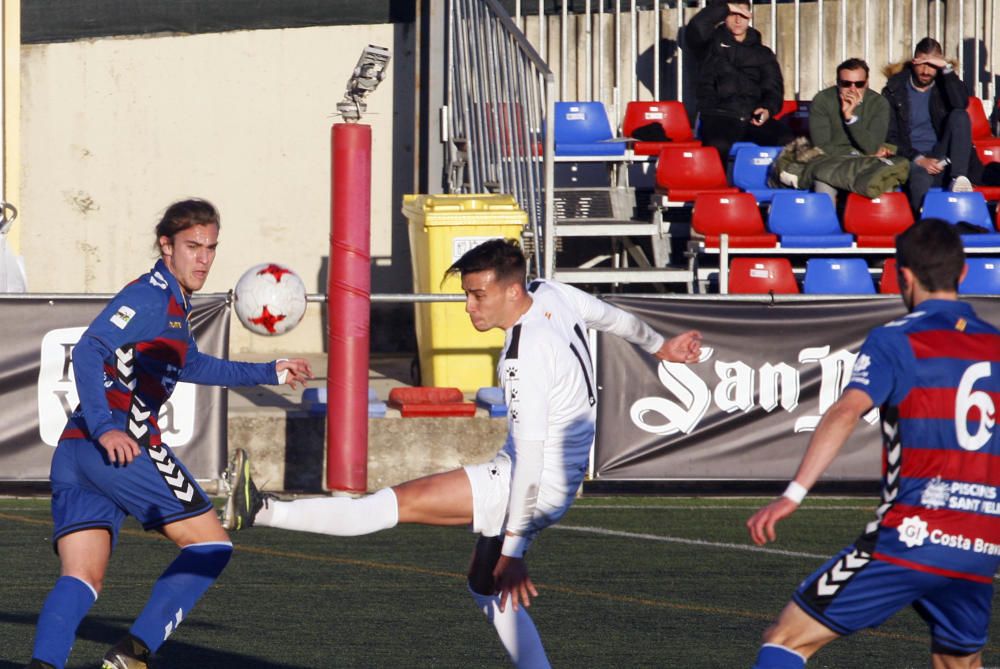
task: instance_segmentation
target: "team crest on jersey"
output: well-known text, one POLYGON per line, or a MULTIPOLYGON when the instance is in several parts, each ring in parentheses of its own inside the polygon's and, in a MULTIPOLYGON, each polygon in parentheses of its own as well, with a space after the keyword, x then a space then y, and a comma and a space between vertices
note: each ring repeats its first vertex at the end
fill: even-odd
POLYGON ((899 540, 910 548, 922 546, 929 536, 928 527, 927 523, 918 516, 911 516, 903 519, 898 528, 899 540))
POLYGON ((135 315, 135 310, 123 304, 110 319, 111 323, 120 329, 124 329, 135 315))
POLYGON ((921 505, 931 509, 938 509, 947 505, 950 497, 949 485, 947 482, 943 482, 940 475, 930 480, 925 487, 921 497, 921 505))
POLYGON ((967 326, 967 320, 964 318, 959 318, 955 325, 955 329, 960 332, 964 332, 967 326))

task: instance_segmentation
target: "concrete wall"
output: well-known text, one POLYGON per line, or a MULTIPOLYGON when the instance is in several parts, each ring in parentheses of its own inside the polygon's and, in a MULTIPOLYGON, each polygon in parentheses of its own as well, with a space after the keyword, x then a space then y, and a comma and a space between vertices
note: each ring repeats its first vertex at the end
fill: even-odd
MULTIPOLYGON (((355 62, 366 43, 389 47, 394 54, 388 77, 370 98, 365 122, 373 128, 372 251, 376 290, 408 290, 410 283, 408 244, 400 211, 402 193, 412 190, 413 27, 403 24, 244 31, 201 35, 103 39, 23 47, 21 52, 22 120, 22 185, 16 202, 20 210, 20 244, 32 292, 113 292, 148 268, 155 259, 153 229, 167 204, 189 196, 205 197, 217 204, 222 216, 221 249, 205 292, 227 292, 250 265, 267 260, 287 264, 301 275, 310 293, 325 292, 330 212, 330 128, 355 62)), ((306 319, 295 331, 275 340, 253 336, 237 325, 233 329, 232 352, 321 351, 323 326, 320 306, 312 304, 306 319)))

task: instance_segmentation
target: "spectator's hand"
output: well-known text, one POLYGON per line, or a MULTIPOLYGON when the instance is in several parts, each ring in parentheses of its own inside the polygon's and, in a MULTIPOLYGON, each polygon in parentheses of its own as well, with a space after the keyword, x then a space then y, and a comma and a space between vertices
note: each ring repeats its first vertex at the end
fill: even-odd
POLYGON ((769 111, 765 108, 759 107, 754 109, 751 120, 751 123, 756 126, 762 126, 767 121, 770 116, 769 111))
POLYGON ((121 430, 110 430, 101 435, 98 439, 99 444, 106 452, 111 463, 125 465, 131 463, 140 453, 140 448, 137 442, 125 432, 121 430))
POLYGON ((775 499, 771 503, 757 511, 746 523, 751 537, 755 544, 760 545, 776 540, 775 526, 777 522, 789 516, 798 508, 798 504, 783 496, 775 499))
POLYGON ((842 116, 845 121, 849 120, 854 116, 854 112, 863 99, 863 92, 853 87, 846 89, 841 89, 840 99, 842 116))
POLYGON ((303 388, 307 380, 314 378, 310 365, 305 359, 289 359, 287 360, 280 360, 276 362, 275 369, 279 379, 279 383, 287 384, 294 389, 300 384, 303 388), (288 372, 283 377, 281 372, 288 372))
POLYGON ((922 156, 915 159, 913 162, 927 171, 927 174, 934 175, 940 174, 943 170, 937 159, 925 156, 922 156))
POLYGON ((501 612, 505 611, 508 598, 515 611, 521 603, 526 607, 530 606, 530 597, 538 597, 538 592, 530 579, 524 559, 501 555, 493 571, 495 593, 501 597, 499 607, 501 612))
POLYGON ((682 363, 695 363, 700 359, 701 351, 701 334, 696 329, 678 335, 664 342, 660 349, 654 354, 659 360, 682 363))
POLYGON ((912 65, 928 64, 939 70, 946 68, 949 64, 946 60, 940 57, 925 54, 921 54, 912 60, 912 65))
POLYGON ((746 7, 735 3, 728 3, 729 13, 733 13, 738 14, 744 17, 748 20, 753 19, 746 7))
POLYGON ((893 156, 894 152, 888 147, 884 146, 880 146, 878 150, 875 152, 874 157, 880 158, 884 158, 893 156))

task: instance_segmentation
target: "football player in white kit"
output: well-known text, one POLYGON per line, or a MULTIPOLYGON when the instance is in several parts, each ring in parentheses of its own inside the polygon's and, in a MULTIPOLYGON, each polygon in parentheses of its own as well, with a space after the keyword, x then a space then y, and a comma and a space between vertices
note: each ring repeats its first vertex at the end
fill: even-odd
POLYGON ((469 569, 469 592, 495 628, 515 667, 550 667, 534 624, 525 609, 537 595, 523 556, 538 531, 556 522, 570 507, 585 476, 596 423, 596 389, 586 329, 594 328, 623 337, 663 361, 695 363, 700 357, 700 334, 693 330, 666 340, 636 317, 572 287, 554 281, 538 280, 526 287, 526 260, 517 241, 496 239, 470 250, 446 271, 460 274, 470 321, 479 332, 501 327, 507 336, 497 371, 508 408, 508 436, 502 449, 491 461, 417 479, 359 498, 320 498, 281 502, 259 493, 250 478, 249 461, 244 451, 238 451, 230 476, 233 491, 226 503, 224 525, 232 530, 254 525, 343 536, 367 534, 403 523, 438 525, 470 525, 480 535, 469 569))

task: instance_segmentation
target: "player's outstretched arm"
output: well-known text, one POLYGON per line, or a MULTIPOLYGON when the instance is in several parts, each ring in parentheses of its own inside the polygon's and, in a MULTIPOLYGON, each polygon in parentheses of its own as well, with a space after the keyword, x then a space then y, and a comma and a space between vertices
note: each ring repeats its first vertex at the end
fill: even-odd
POLYGON ((776 540, 776 523, 794 513, 807 491, 812 487, 836 456, 853 431, 859 418, 872 408, 872 400, 865 392, 850 387, 826 412, 820 422, 791 484, 784 494, 755 513, 746 523, 752 540, 759 545, 776 540))
POLYGON ((275 368, 278 378, 279 383, 288 385, 294 389, 298 386, 304 387, 307 381, 315 377, 307 360, 299 358, 294 359, 281 359, 276 362, 275 368))
POLYGON ((678 335, 670 339, 665 340, 659 350, 654 354, 657 359, 664 361, 682 363, 695 363, 700 359, 701 351, 701 333, 695 330, 691 330, 678 335))

